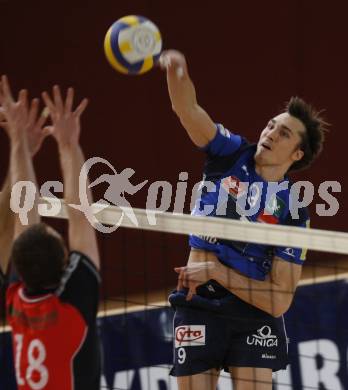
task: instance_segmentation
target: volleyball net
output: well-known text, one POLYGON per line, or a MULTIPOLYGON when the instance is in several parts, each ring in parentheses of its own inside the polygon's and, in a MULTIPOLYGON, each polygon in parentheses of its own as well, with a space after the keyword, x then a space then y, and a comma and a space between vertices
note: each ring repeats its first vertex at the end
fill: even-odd
MULTIPOLYGON (((193 234, 260 244, 301 247, 311 250, 348 255, 348 233, 317 229, 306 229, 272 224, 258 223, 252 223, 248 221, 229 220, 225 218, 200 216, 145 209, 121 207, 96 203, 91 206, 92 214, 97 216, 96 221, 106 225, 167 233, 184 234, 182 235, 193 234), (135 214, 137 224, 126 216, 135 214)), ((52 208, 39 209, 41 216, 46 217, 67 218, 67 206, 64 201, 57 198, 46 198, 41 200, 52 208)))
MULTIPOLYGON (((285 317, 290 340, 290 359, 292 363, 286 371, 279 371, 274 377, 275 390, 330 388, 344 389, 348 385, 345 381, 344 366, 348 336, 344 329, 345 318, 339 323, 343 307, 347 303, 345 286, 348 275, 348 263, 345 259, 348 254, 348 233, 315 229, 308 229, 270 224, 241 221, 173 213, 147 209, 125 208, 95 204, 92 209, 99 221, 107 226, 117 226, 117 230, 109 236, 102 233, 103 241, 118 239, 119 251, 105 269, 103 277, 111 279, 109 285, 118 279, 123 286, 121 295, 107 294, 100 316, 120 322, 115 327, 119 336, 118 342, 106 336, 108 332, 103 331, 104 344, 113 344, 116 352, 114 358, 119 363, 114 366, 114 375, 105 376, 104 389, 177 389, 176 380, 168 375, 171 366, 173 334, 172 326, 173 310, 168 306, 167 295, 176 285, 177 276, 172 267, 186 265, 188 254, 187 235, 191 234, 222 239, 276 246, 305 248, 310 251, 292 307, 285 317), (122 354, 119 348, 125 335, 129 338, 122 354), (144 361, 138 365, 137 358, 139 353, 144 356, 144 361), (319 262, 310 261, 314 256, 319 262)), ((219 390, 231 389, 231 381, 228 374, 222 372, 218 385, 219 390)), ((61 213, 67 212, 63 206, 61 213)))

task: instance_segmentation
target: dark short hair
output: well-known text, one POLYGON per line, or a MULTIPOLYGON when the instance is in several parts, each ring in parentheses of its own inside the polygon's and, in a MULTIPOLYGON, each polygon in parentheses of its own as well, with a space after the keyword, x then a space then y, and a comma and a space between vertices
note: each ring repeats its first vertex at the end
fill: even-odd
POLYGON ((316 110, 302 99, 298 97, 292 97, 286 104, 285 111, 302 122, 306 130, 302 135, 301 133, 302 140, 299 148, 304 152, 302 159, 293 163, 289 170, 290 171, 301 170, 308 167, 315 160, 322 150, 325 136, 325 133, 328 129, 329 124, 322 118, 321 113, 316 110))
POLYGON ((33 225, 24 231, 14 242, 11 255, 11 260, 16 270, 26 286, 30 290, 36 290, 47 287, 58 285, 62 275, 64 264, 65 253, 63 240, 51 234, 44 223, 33 225))

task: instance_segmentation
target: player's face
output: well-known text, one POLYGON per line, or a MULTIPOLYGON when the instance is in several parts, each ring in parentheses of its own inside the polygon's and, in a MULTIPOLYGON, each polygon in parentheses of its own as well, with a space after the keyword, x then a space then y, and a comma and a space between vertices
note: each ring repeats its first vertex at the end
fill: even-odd
POLYGON ((302 140, 301 135, 306 131, 302 122, 296 118, 287 113, 282 113, 269 121, 266 127, 262 132, 257 146, 257 150, 255 156, 255 160, 258 165, 265 166, 275 166, 284 167, 285 172, 296 161, 300 160, 303 156, 303 152, 300 148, 302 140))

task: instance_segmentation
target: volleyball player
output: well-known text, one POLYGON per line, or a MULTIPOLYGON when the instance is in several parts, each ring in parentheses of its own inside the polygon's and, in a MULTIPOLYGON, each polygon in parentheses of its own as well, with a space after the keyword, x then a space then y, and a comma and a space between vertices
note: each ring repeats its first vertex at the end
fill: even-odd
MULTIPOLYGON (((28 225, 23 225, 16 214, 15 219, 15 234, 11 256, 11 260, 20 280, 11 283, 7 291, 7 318, 12 330, 14 358, 17 384, 19 389, 50 389, 99 390, 101 369, 99 344, 96 327, 99 290, 99 256, 95 231, 80 211, 68 207, 70 253, 61 236, 52 228, 40 222, 37 207, 38 198, 36 191, 35 206, 28 214, 28 225)), ((64 181, 64 196, 67 204, 79 204, 78 183, 80 171, 84 158, 79 142, 80 128, 80 117, 87 104, 86 98, 73 112, 73 89, 68 90, 66 100, 63 101, 59 88, 55 86, 52 99, 46 92, 42 95, 49 110, 53 125, 49 130, 57 142, 64 181)), ((28 181, 37 184, 28 145, 27 129, 28 119, 33 112, 28 109, 26 91, 21 91, 18 101, 14 101, 11 95, 7 79, 3 77, 0 97, 7 123, 7 129, 11 142, 10 168, 12 185, 19 181, 28 181)))
MULTIPOLYGON (((282 315, 288 310, 301 274, 301 268, 305 258, 305 250, 301 248, 274 247, 191 235, 189 241, 191 250, 187 266, 175 268, 179 275, 177 291, 170 296, 170 301, 176 310, 174 321, 174 333, 175 353, 172 374, 178 376, 179 390, 211 390, 216 388, 219 372, 222 368, 230 372, 235 390, 270 390, 272 386, 272 372, 285 368, 288 362, 287 351, 287 339, 282 315)), ((307 208, 299 209, 297 218, 293 217, 291 207, 295 200, 290 197, 287 172, 305 168, 315 159, 322 149, 325 122, 309 105, 299 98, 291 98, 284 111, 270 120, 261 134, 257 145, 251 145, 240 135, 233 134, 220 124, 215 124, 206 112, 197 102, 194 86, 189 76, 185 57, 179 52, 171 50, 162 54, 160 63, 166 70, 169 94, 173 108, 194 144, 207 154, 202 186, 193 213, 259 222, 305 227, 310 223, 307 208)))

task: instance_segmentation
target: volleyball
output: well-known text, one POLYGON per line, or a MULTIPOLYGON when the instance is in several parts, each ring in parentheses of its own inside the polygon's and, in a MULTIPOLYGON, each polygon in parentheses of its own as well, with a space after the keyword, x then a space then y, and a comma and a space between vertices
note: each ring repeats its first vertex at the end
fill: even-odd
POLYGON ((132 74, 140 75, 150 70, 158 60, 161 53, 162 45, 162 41, 160 32, 156 25, 148 19, 141 16, 130 15, 121 18, 111 25, 106 34, 104 42, 104 47, 106 58, 114 69, 124 74, 132 74))

